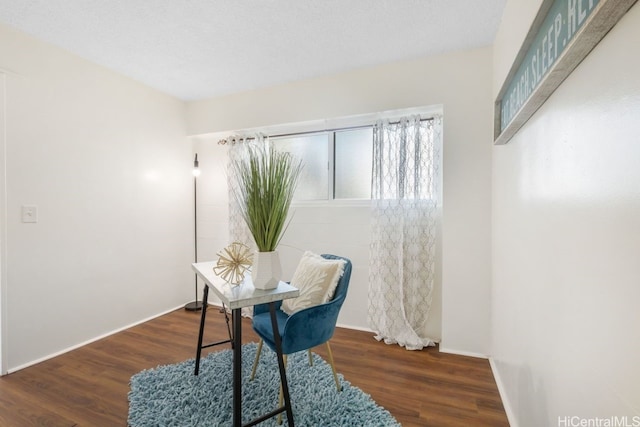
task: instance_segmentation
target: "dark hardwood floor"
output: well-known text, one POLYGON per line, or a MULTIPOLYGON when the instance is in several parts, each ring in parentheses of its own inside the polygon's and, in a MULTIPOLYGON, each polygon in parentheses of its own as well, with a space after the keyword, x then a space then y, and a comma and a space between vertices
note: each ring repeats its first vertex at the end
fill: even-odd
MULTIPOLYGON (((178 362, 194 357, 200 314, 181 309, 42 363, 0 378, 0 426, 14 427, 33 426, 127 426, 129 380, 132 375, 144 369, 178 362)), ((418 351, 411 351, 377 342, 370 333, 338 328, 331 342, 337 370, 350 382, 372 396, 376 402, 390 411, 403 426, 508 426, 508 422, 487 360, 441 353, 435 348, 418 351)), ((208 311, 205 342, 225 338, 224 317, 215 306, 208 311)), ((243 321, 243 342, 258 341, 247 318, 243 321)), ((313 350, 326 359, 325 346, 313 350)))

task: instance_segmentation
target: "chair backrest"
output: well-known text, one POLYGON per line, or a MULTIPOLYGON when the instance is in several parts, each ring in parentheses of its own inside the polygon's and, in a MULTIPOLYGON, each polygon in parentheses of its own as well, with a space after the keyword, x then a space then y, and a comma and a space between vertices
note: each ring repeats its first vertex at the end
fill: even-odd
POLYGON ((349 285, 352 268, 352 264, 350 260, 343 257, 330 254, 322 254, 321 256, 326 259, 341 259, 346 261, 343 274, 339 280, 332 299, 331 301, 336 303, 339 306, 341 306, 345 300, 349 285))

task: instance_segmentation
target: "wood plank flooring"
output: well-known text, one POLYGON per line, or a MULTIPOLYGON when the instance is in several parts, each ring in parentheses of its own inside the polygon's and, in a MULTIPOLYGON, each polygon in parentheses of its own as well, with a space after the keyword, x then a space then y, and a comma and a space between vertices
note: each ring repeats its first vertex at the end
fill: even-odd
MULTIPOLYGON (((142 370, 160 365, 176 363, 194 357, 200 314, 181 309, 39 364, 0 378, 0 426, 14 427, 41 426, 123 426, 127 424, 129 380, 132 375, 142 370)), ((389 410, 403 426, 508 426, 508 422, 487 360, 441 353, 435 348, 418 351, 411 351, 377 342, 370 333, 338 328, 331 342, 337 370, 350 382, 372 396, 377 403, 389 410)), ((212 341, 226 337, 224 317, 215 306, 208 311, 205 341, 212 341)), ((248 319, 243 319, 243 342, 258 341, 248 319)), ((327 360, 326 347, 321 346, 313 350, 327 360)))

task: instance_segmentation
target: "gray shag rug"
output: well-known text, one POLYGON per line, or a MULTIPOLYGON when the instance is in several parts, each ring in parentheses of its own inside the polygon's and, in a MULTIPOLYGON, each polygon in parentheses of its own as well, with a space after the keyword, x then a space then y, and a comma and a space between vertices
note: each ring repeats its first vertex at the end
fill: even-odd
MULTIPOLYGON (((131 378, 130 382, 128 423, 130 427, 165 426, 187 427, 192 426, 232 426, 232 350, 224 350, 211 353, 201 360, 199 376, 193 376, 194 359, 179 363, 142 371, 131 378)), ((343 390, 337 392, 330 365, 317 355, 313 354, 314 366, 309 366, 306 351, 288 356, 287 375, 295 424, 304 427, 350 426, 383 427, 400 425, 388 411, 374 402, 371 397, 339 376, 343 390)), ((257 348, 256 342, 242 346, 242 378, 243 424, 276 409, 279 390, 279 377, 275 353, 264 345, 255 380, 248 381, 257 348)), ((275 417, 260 424, 260 426, 277 426, 275 417)), ((287 425, 285 413, 283 425, 287 425)))

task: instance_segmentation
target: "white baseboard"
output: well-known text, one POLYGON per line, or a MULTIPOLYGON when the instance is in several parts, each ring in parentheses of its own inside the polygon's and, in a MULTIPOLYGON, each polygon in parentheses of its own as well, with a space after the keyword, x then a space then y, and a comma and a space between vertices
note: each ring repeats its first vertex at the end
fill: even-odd
POLYGON ((80 343, 57 352, 48 355, 22 365, 8 369, 6 374, 10 374, 45 361, 74 350, 94 342, 130 328, 146 322, 174 311, 185 306, 183 304, 178 306, 128 325, 106 333, 99 336, 80 343))
POLYGON ((335 326, 347 329, 356 330, 365 332, 369 332, 373 334, 377 333, 376 332, 368 328, 342 324, 339 323, 335 326))
POLYGON ((490 365, 493 375, 495 381, 499 392, 500 397, 502 401, 508 421, 511 427, 518 427, 515 415, 507 397, 505 387, 502 381, 497 368, 493 359, 490 356, 489 361, 490 365))
POLYGON ((440 346, 439 349, 440 352, 445 353, 464 356, 479 358, 485 359, 489 359, 489 357, 490 356, 479 353, 463 351, 448 348, 440 346))

